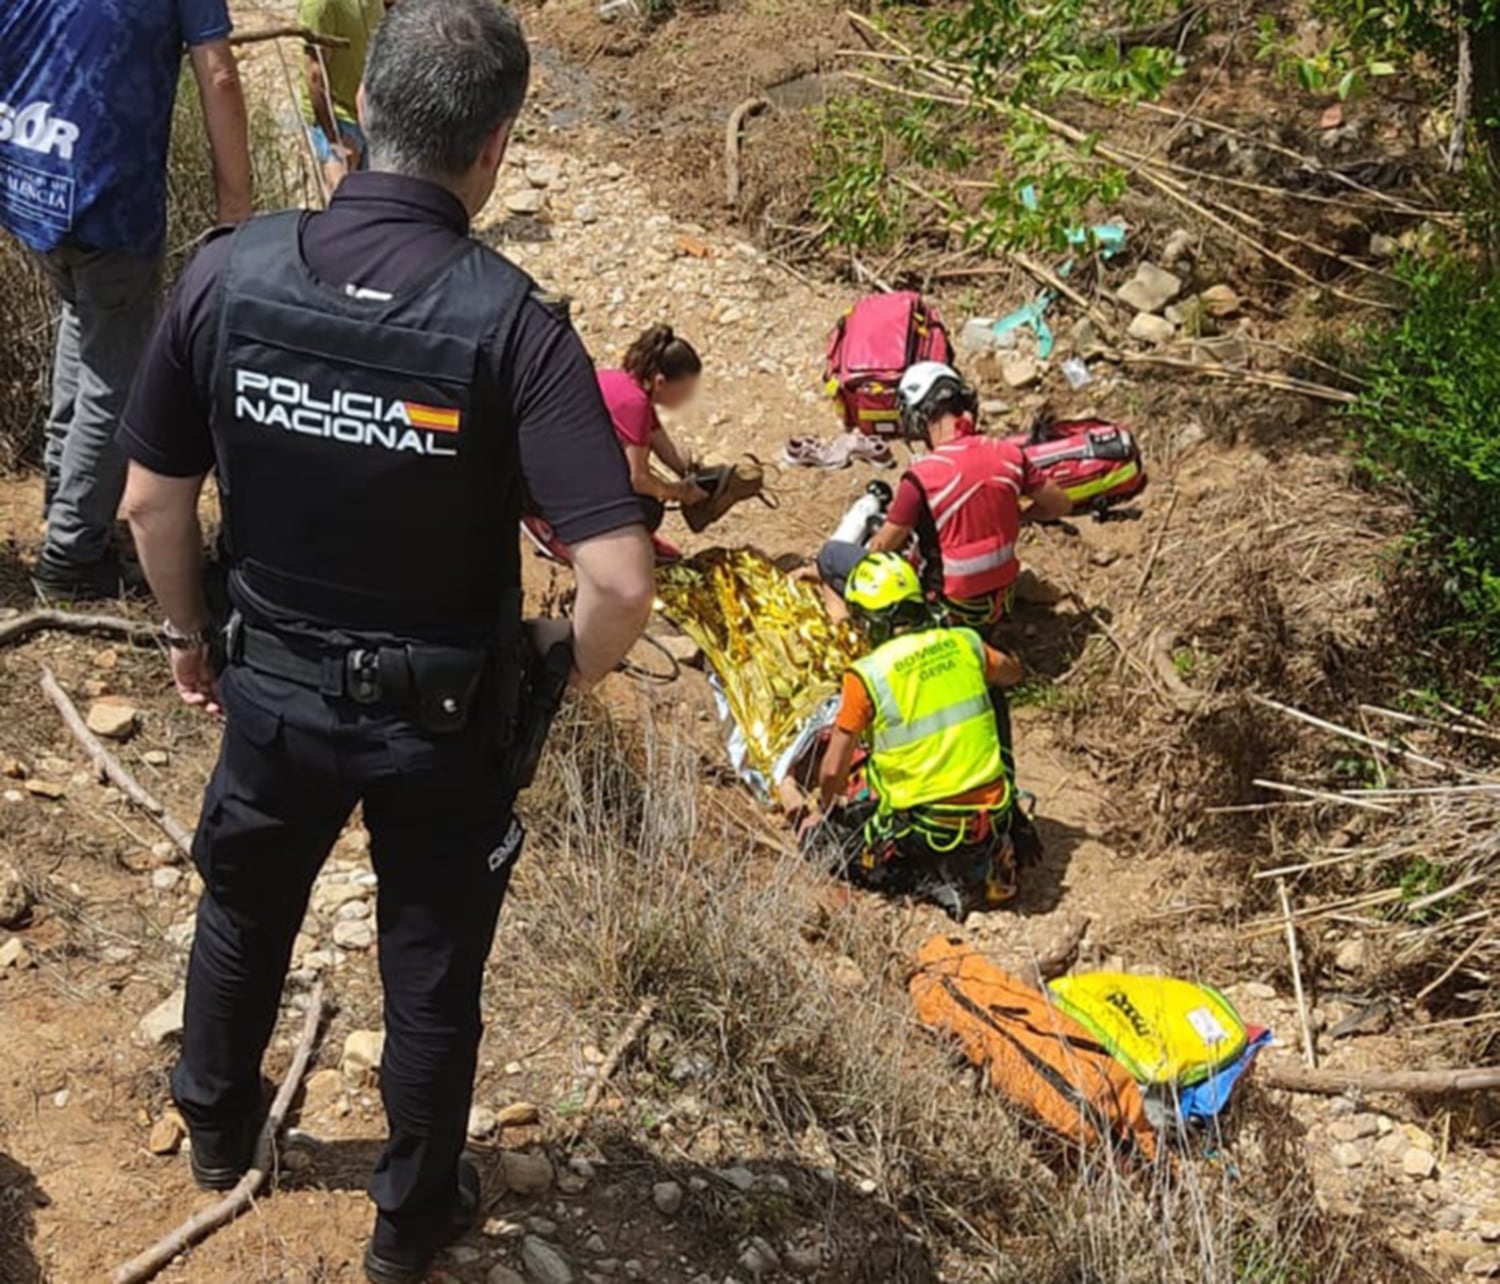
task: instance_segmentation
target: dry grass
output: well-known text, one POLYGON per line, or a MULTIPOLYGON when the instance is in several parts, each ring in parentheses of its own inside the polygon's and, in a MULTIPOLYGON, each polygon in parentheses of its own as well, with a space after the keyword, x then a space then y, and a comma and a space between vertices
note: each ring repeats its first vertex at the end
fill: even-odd
MULTIPOLYGON (((880 1276, 890 1280, 948 1280, 1146 1284, 1151 1281, 1332 1281, 1369 1279, 1369 1248, 1363 1228, 1324 1215, 1314 1202, 1295 1127, 1280 1109, 1251 1094, 1215 1160, 1185 1159, 1176 1173, 1128 1174, 1106 1156, 1064 1156, 914 1025, 905 991, 906 960, 916 941, 904 939, 902 913, 870 897, 847 900, 814 874, 731 795, 708 792, 696 753, 667 731, 613 722, 592 709, 561 727, 529 813, 537 820, 514 898, 531 954, 519 964, 613 1029, 649 995, 660 1003, 652 1032, 621 1075, 644 1118, 681 1118, 674 1065, 698 1065, 691 1092, 707 1123, 687 1139, 669 1129, 655 1133, 660 1157, 714 1163, 737 1157, 836 1171, 843 1182, 869 1182, 933 1256, 880 1276)), ((1393 1282, 1409 1277, 1392 1261, 1379 1277, 1393 1282)))
POLYGON ((11 467, 31 448, 42 423, 54 334, 55 307, 52 293, 40 268, 14 239, 0 231, 0 331, 6 338, 0 353, 0 466, 11 467))
POLYGON ((1382 668, 1383 572, 1404 515, 1354 487, 1351 465, 1330 442, 1323 453, 1291 453, 1277 460, 1245 451, 1192 498, 1193 512, 1165 542, 1147 590, 1121 607, 1113 628, 1120 650, 1110 653, 1114 678, 1091 683, 1092 739, 1125 749, 1117 778, 1148 783, 1121 812, 1120 835, 1154 851, 1175 842, 1237 844, 1257 829, 1255 819, 1221 810, 1256 803, 1262 795, 1252 782, 1308 751, 1303 736, 1247 697, 1256 691, 1319 708, 1335 707, 1372 689, 1382 668))
POLYGON ((1500 1007, 1493 982, 1500 960, 1500 778, 1491 766, 1500 731, 1473 718, 1444 711, 1434 716, 1359 705, 1357 726, 1322 733, 1321 771, 1295 778, 1294 787, 1320 795, 1271 804, 1281 849, 1306 866, 1295 873, 1298 914, 1305 921, 1350 927, 1370 945, 1369 979, 1379 992, 1403 995, 1443 1023, 1438 1027, 1455 1035, 1465 1061, 1490 1062, 1500 1047, 1500 1007))

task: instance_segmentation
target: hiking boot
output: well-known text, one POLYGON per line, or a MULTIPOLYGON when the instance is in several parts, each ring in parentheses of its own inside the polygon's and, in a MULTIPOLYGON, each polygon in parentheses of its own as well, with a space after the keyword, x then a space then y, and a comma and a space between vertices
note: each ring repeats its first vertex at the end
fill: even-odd
POLYGON ((138 568, 128 563, 112 552, 93 563, 75 564, 52 558, 44 551, 31 577, 34 590, 42 602, 78 602, 112 600, 147 596, 149 592, 144 579, 138 568))
POLYGON ((472 1229, 479 1216, 481 1191, 478 1172, 468 1157, 460 1157, 458 1169, 458 1197, 447 1221, 434 1237, 416 1241, 404 1240, 383 1215, 378 1215, 375 1229, 364 1258, 364 1271, 371 1284, 421 1284, 438 1254, 444 1248, 460 1239, 472 1229))
POLYGON ((260 1130, 258 1119, 251 1118, 220 1128, 211 1129, 189 1127, 189 1167, 195 1184, 205 1191, 226 1192, 234 1188, 253 1164, 260 1130))
POLYGON ((750 498, 759 498, 771 505, 764 491, 764 467, 752 456, 737 464, 720 466, 700 471, 692 480, 709 494, 707 499, 682 506, 682 514, 693 533, 701 532, 739 503, 750 498))

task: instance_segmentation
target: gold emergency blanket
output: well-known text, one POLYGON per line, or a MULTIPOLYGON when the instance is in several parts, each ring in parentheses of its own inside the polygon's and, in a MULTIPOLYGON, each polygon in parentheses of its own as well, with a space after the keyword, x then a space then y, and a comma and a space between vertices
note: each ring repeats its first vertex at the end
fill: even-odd
POLYGON ((849 664, 866 650, 860 634, 850 625, 831 622, 816 585, 794 581, 758 551, 715 548, 657 571, 658 610, 698 644, 722 687, 730 711, 746 742, 748 765, 769 779, 774 764, 792 745, 808 719, 838 690, 849 664))

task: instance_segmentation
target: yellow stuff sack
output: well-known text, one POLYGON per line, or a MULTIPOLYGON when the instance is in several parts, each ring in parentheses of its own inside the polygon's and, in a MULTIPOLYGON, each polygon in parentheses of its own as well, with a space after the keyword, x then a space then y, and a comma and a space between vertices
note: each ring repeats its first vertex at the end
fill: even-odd
POLYGON ((1142 1084, 1194 1084, 1241 1055, 1248 1042, 1244 1023, 1229 1001, 1213 988, 1178 979, 1104 972, 1061 977, 1048 985, 1057 1006, 1092 1033, 1142 1084))

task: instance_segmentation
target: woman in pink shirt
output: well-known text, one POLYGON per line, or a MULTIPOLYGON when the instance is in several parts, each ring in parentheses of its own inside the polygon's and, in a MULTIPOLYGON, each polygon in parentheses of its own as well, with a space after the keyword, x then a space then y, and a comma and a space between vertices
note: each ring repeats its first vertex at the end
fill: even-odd
POLYGON ((692 345, 675 335, 671 327, 660 323, 643 332, 625 353, 621 369, 601 369, 597 372, 601 391, 627 458, 633 487, 642 498, 650 530, 659 528, 667 501, 689 506, 710 498, 694 478, 695 466, 661 425, 656 408, 675 410, 687 404, 695 394, 703 365, 692 345), (650 467, 654 456, 679 480, 665 480, 650 467))

